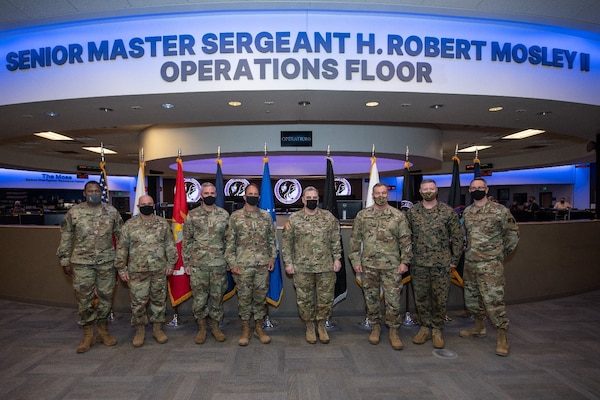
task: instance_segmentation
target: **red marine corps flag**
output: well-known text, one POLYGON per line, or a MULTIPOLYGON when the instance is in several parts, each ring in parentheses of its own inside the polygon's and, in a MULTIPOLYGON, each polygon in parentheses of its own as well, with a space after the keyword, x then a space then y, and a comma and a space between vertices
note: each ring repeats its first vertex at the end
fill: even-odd
POLYGON ((190 277, 184 272, 182 254, 183 226, 188 213, 187 202, 184 178, 183 173, 182 160, 179 156, 177 159, 177 167, 176 184, 174 198, 173 216, 172 221, 173 232, 178 252, 178 259, 172 275, 168 277, 168 286, 171 303, 174 308, 191 297, 190 277))

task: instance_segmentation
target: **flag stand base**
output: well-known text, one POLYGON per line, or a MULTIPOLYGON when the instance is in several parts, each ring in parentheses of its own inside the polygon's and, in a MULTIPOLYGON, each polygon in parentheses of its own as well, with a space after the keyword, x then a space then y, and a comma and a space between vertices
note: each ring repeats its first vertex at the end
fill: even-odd
POLYGON ((164 325, 172 328, 176 328, 185 324, 184 323, 179 317, 178 314, 174 314, 172 320, 164 325))
POLYGON ((407 326, 411 326, 415 325, 415 321, 411 318, 410 313, 411 312, 406 312, 405 317, 403 321, 403 325, 407 326))
POLYGON ((364 321, 358 322, 357 325, 362 329, 370 331, 372 328, 372 323, 369 319, 368 317, 365 317, 364 321))
POLYGON ((277 321, 271 320, 269 316, 270 315, 266 315, 263 320, 263 329, 268 330, 272 330, 277 328, 279 326, 278 325, 277 321))
POLYGON ((332 318, 327 318, 325 321, 325 326, 327 331, 336 331, 340 329, 337 325, 333 320, 332 318))

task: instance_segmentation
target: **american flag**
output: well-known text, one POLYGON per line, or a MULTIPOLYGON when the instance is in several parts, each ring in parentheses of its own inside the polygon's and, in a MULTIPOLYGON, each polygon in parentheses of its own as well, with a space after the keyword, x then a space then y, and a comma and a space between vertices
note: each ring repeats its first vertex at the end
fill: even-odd
POLYGON ((107 176, 105 168, 105 162, 101 160, 100 164, 100 168, 101 170, 99 183, 102 193, 102 194, 101 198, 102 202, 107 203, 109 202, 109 192, 107 176))

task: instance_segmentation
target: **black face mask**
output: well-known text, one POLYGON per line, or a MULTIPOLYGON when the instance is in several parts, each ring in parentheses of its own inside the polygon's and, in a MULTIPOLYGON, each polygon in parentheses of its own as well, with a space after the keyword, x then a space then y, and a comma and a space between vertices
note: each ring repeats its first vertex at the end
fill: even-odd
POLYGON ((206 196, 208 197, 203 197, 203 201, 205 205, 210 206, 216 203, 216 197, 212 196, 206 196))
POLYGON ((257 206, 259 202, 259 197, 257 196, 247 196, 246 199, 247 204, 248 204, 251 206, 257 206))
POLYGON ((486 192, 483 190, 477 190, 470 192, 471 196, 474 200, 481 200, 486 196, 486 192))
POLYGON ((317 200, 307 200, 306 203, 306 207, 311 210, 315 210, 317 208, 318 202, 317 200))
POLYGON ((150 215, 152 214, 154 210, 154 206, 152 206, 146 205, 148 206, 143 206, 139 207, 140 213, 144 215, 150 215))

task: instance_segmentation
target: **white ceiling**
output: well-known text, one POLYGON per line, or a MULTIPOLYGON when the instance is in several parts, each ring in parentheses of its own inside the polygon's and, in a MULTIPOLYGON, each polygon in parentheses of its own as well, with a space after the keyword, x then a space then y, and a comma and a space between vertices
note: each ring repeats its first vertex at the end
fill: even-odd
MULTIPOLYGON (((136 175, 138 159, 138 133, 146 127, 165 124, 220 125, 279 123, 337 123, 435 126, 443 132, 444 167, 439 172, 449 172, 449 163, 457 144, 461 147, 493 143, 493 148, 480 153, 481 162, 492 162, 500 169, 594 161, 594 154, 585 148, 600 131, 600 109, 595 106, 530 99, 403 93, 378 93, 377 99, 382 105, 374 109, 365 109, 364 102, 372 100, 370 92, 278 92, 196 93, 84 99, 15 105, 0 107, 0 166, 12 166, 72 172, 76 165, 97 162, 98 156, 81 149, 82 144, 98 146, 101 141, 107 147, 117 150, 119 155, 110 157, 111 173, 136 175), (547 130, 546 134, 520 141, 499 141, 500 137, 532 126, 547 130), (52 142, 32 136, 35 131, 54 130, 77 138, 78 142, 69 144, 52 142), (233 98, 241 100, 244 106, 234 110, 226 104, 233 98), (50 118, 43 115, 47 110, 61 113, 60 118, 50 118), (497 113, 488 113, 488 107, 502 105, 504 110, 497 113), (163 102, 177 105, 174 109, 164 110, 159 107, 163 102), (299 101, 308 101, 312 104, 306 107, 298 106, 299 101), (444 104, 439 110, 430 107, 434 104, 444 104), (111 108, 111 112, 99 111, 103 107, 111 108)), ((600 34, 600 0, 444 0, 321 2, 286 2, 130 0, 95 1, 85 0, 0 0, 0 31, 26 26, 110 16, 218 9, 269 8, 320 8, 386 10, 468 16, 536 22, 584 29, 600 34)), ((460 157, 469 160, 472 155, 460 157)))

